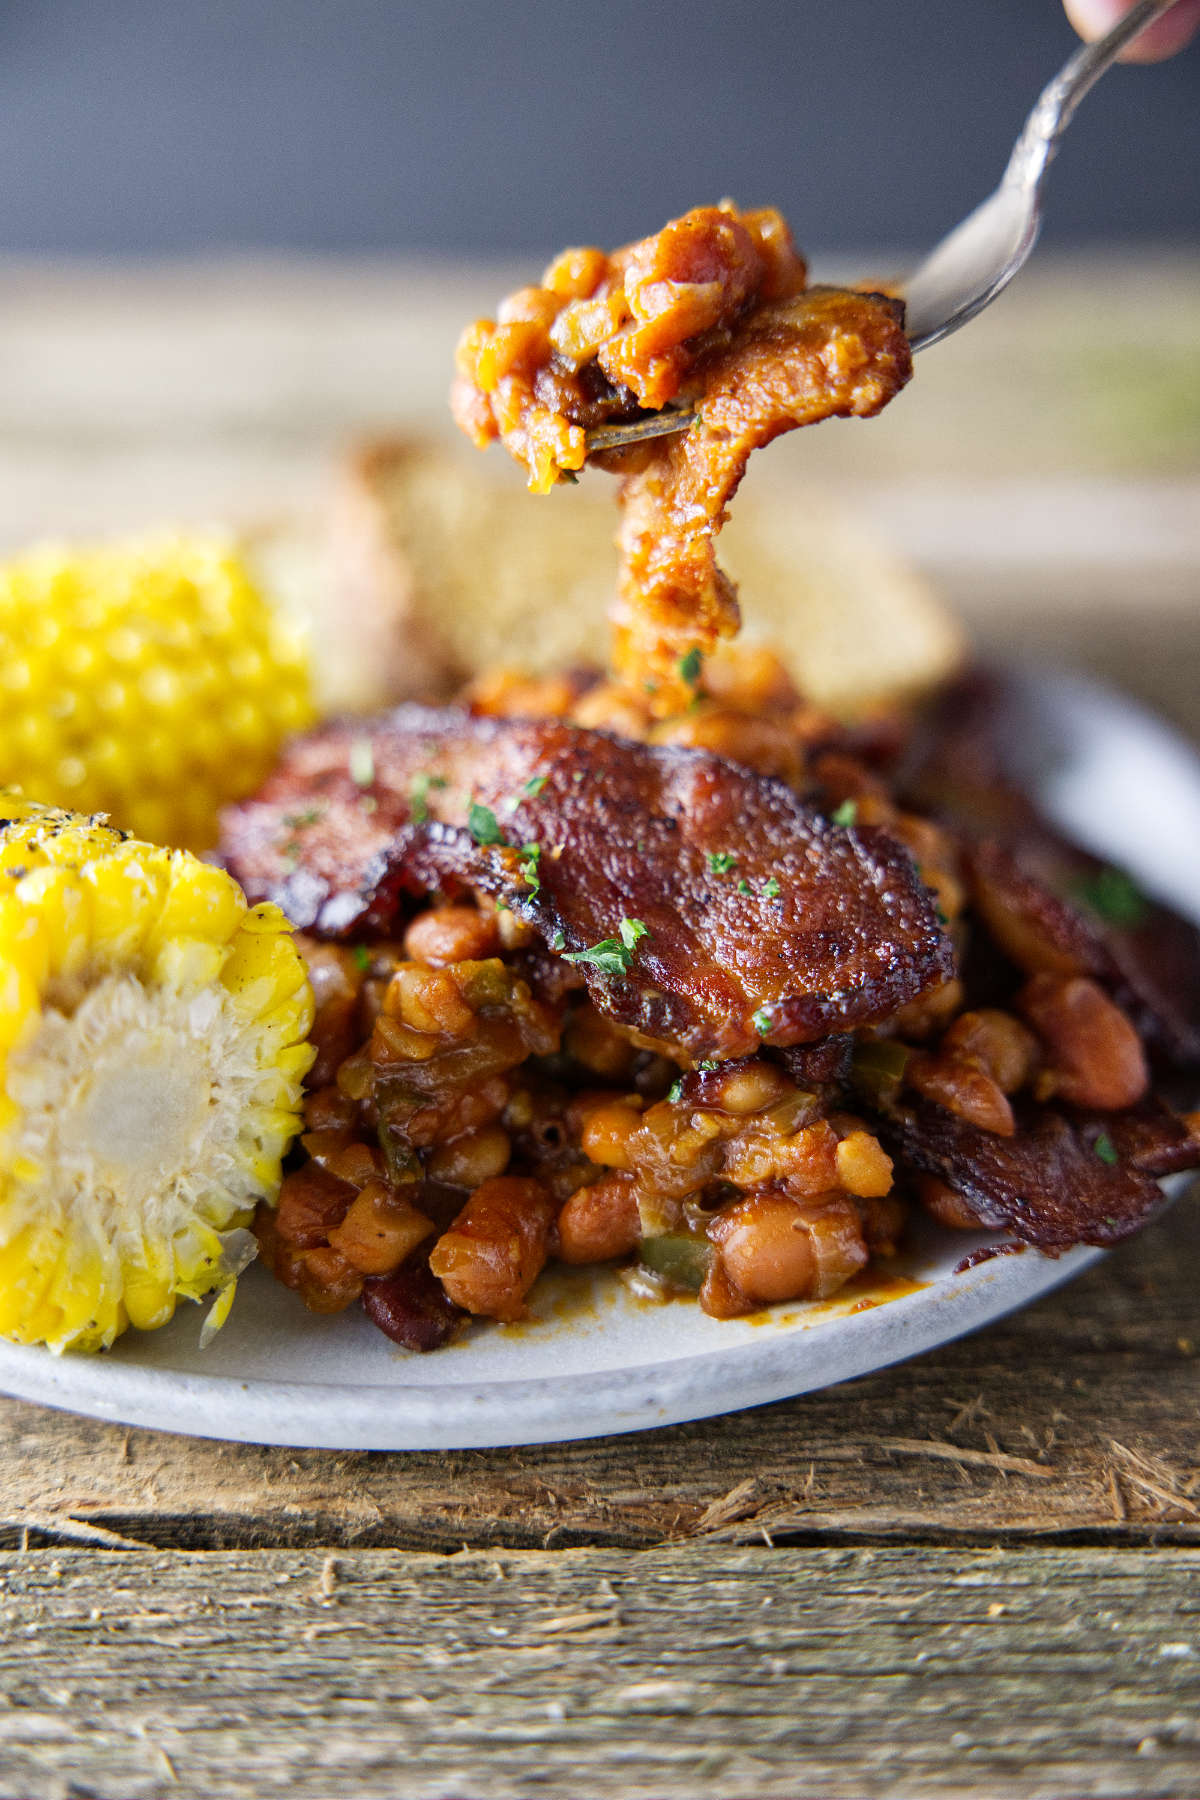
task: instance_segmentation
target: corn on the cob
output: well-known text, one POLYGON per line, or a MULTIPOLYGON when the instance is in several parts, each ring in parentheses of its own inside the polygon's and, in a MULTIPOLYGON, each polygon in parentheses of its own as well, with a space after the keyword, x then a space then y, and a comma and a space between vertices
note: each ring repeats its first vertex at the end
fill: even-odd
POLYGON ((52 809, 0 790, 0 1333, 21 1342, 84 1350, 106 1347, 128 1323, 150 1329, 170 1319, 178 1299, 221 1290, 208 1322, 214 1329, 228 1310, 234 1279, 253 1251, 248 1226, 254 1203, 278 1190, 281 1158, 295 1132, 314 1005, 305 967, 282 914, 270 904, 250 908, 233 878, 193 857, 127 838, 101 821, 52 809))
POLYGON ((305 649, 261 595, 231 544, 220 539, 175 537, 81 549, 42 549, 0 568, 0 783, 90 812, 106 811, 118 825, 157 843, 203 849, 215 840, 218 808, 251 792, 264 779, 284 738, 314 717, 305 649))

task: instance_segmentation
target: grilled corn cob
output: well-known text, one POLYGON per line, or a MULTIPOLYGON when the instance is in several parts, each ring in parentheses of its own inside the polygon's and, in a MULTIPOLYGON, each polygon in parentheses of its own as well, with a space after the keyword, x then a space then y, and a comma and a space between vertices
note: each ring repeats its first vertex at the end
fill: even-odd
POLYGON ((147 1330, 167 1322, 178 1300, 220 1290, 205 1331, 224 1320, 238 1272, 254 1251, 248 1226, 255 1202, 278 1189, 282 1156, 296 1130, 301 1084, 311 1061, 312 996, 301 956, 277 907, 250 907, 231 876, 190 856, 127 838, 101 820, 52 809, 0 790, 0 1335, 61 1350, 106 1348, 128 1323, 147 1330))
POLYGON ((264 779, 284 738, 314 717, 305 648, 268 605, 230 543, 216 538, 175 537, 77 550, 39 549, 0 569, 0 783, 88 811, 107 811, 118 825, 154 842, 202 849, 215 840, 218 808, 252 791, 264 779))

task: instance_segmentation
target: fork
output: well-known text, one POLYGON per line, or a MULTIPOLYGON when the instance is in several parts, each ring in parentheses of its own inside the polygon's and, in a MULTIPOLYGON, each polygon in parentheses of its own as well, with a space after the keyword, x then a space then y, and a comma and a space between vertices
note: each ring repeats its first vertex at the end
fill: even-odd
MULTIPOLYGON (((889 290, 906 301, 905 328, 914 352, 926 349, 973 319, 1005 289, 1027 260, 1040 233, 1043 191, 1050 163, 1081 100, 1116 59, 1126 44, 1175 4, 1175 0, 1141 0, 1100 40, 1080 47, 1041 92, 1017 140, 1000 183, 991 195, 935 246, 902 283, 889 290)), ((669 408, 629 424, 596 429, 587 434, 588 454, 678 432, 697 422, 698 412, 669 408)))

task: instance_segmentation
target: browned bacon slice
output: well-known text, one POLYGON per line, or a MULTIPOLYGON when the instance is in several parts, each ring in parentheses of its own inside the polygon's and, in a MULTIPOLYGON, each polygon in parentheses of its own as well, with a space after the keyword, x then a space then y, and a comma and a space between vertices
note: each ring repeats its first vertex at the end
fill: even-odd
POLYGON ((694 1056, 745 1054, 762 1041, 786 1047, 883 1019, 953 971, 953 953, 908 854, 882 831, 836 827, 802 804, 788 787, 703 752, 641 745, 554 721, 522 722, 405 706, 370 724, 333 724, 295 742, 256 799, 226 813, 222 847, 225 860, 253 900, 275 899, 297 925, 325 936, 369 935, 390 929, 406 896, 471 887, 501 898, 557 952, 593 952, 578 963, 597 1006, 650 1038, 677 1044, 694 1056))
POLYGON ((931 1102, 923 1102, 880 1122, 880 1136, 906 1165, 941 1179, 960 1196, 982 1226, 1007 1230, 1053 1254, 1080 1242, 1103 1246, 1116 1243, 1140 1228, 1163 1200, 1155 1177, 1200 1165, 1200 1143, 1183 1121, 1154 1103, 1126 1113, 1070 1113, 1029 1106, 1019 1118, 1016 1135, 1004 1138, 977 1126, 931 1102))

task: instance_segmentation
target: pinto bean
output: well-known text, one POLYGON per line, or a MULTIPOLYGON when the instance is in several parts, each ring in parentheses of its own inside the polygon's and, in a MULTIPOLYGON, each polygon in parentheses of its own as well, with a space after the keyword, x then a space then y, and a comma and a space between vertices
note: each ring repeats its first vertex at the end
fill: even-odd
POLYGON ((496 956, 501 945, 496 913, 483 913, 472 907, 454 905, 435 908, 418 916, 409 926, 405 934, 404 947, 406 955, 413 960, 437 967, 461 961, 477 961, 496 956))
POLYGON ((430 1267, 452 1302, 466 1311, 510 1321, 523 1316, 525 1296, 546 1262, 557 1207, 549 1191, 536 1179, 504 1176, 485 1181, 471 1196, 449 1230, 436 1243, 430 1256, 430 1267))
POLYGON ((981 1222, 963 1197, 947 1184, 936 1177, 926 1174, 916 1176, 916 1190, 921 1203, 938 1223, 950 1229, 977 1230, 981 1222))
POLYGON ((1143 1048, 1132 1023, 1095 981, 1083 976, 1065 977, 1046 973, 1035 975, 1017 995, 1017 1006, 1045 1045, 1048 1065, 1039 1097, 1054 1095, 1076 1106, 1115 1111, 1135 1105, 1147 1093, 1149 1073, 1143 1048))
POLYGON ((974 1063, 949 1055, 914 1052, 906 1065, 905 1080, 920 1094, 984 1129, 1002 1136, 1012 1136, 1015 1131, 1015 1120, 1009 1101, 993 1077, 974 1063))
POLYGON ((428 1173, 431 1179, 455 1186, 475 1189, 485 1181, 503 1174, 511 1155, 511 1143, 507 1132, 499 1124, 490 1124, 479 1129, 466 1132, 436 1147, 429 1156, 428 1173))
POLYGON ((777 1190, 763 1190, 723 1209, 709 1227, 708 1235, 717 1247, 722 1273, 750 1304, 829 1296, 864 1265, 868 1257, 858 1210, 838 1193, 800 1202, 777 1190))
POLYGON ((642 1110, 625 1100, 615 1099, 597 1107, 589 1113, 581 1134, 581 1148, 590 1160, 604 1167, 628 1170, 636 1166, 632 1140, 643 1124, 642 1110))
POLYGON ((591 1185, 577 1190, 565 1203, 558 1217, 559 1255, 565 1263, 580 1264, 609 1260, 628 1253, 638 1242, 642 1231, 634 1183, 620 1174, 612 1174, 591 1185))
POLYGON ((1000 1009, 984 1008, 963 1012, 950 1026, 943 1037, 940 1049, 960 1060, 972 1061, 989 1075, 1006 1096, 1013 1093, 1028 1081, 1037 1057, 1037 1042, 1031 1032, 1013 1015, 1000 1009))

